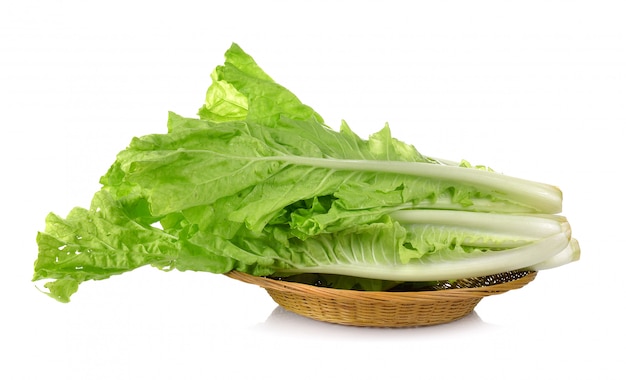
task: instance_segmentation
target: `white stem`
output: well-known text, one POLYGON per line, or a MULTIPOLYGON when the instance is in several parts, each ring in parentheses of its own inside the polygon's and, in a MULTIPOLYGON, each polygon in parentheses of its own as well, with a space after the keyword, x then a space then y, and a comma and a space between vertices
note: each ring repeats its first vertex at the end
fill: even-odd
POLYGON ((444 210, 406 210, 396 211, 390 214, 393 219, 403 224, 423 224, 447 227, 457 227, 494 234, 516 235, 520 238, 534 240, 562 232, 570 233, 570 226, 565 218, 552 215, 536 214, 506 214, 444 210))
POLYGON ((579 244, 576 239, 571 239, 569 245, 563 250, 556 255, 544 261, 534 265, 530 266, 529 269, 537 271, 555 268, 569 263, 574 262, 580 259, 580 255, 581 253, 579 244))
POLYGON ((470 253, 466 257, 454 260, 448 260, 433 256, 428 256, 408 264, 370 265, 363 263, 337 264, 297 268, 299 273, 311 273, 334 274, 397 281, 433 281, 450 280, 471 277, 483 276, 527 268, 550 259, 563 250, 569 245, 570 239, 566 233, 559 233, 524 246, 501 251, 492 251, 484 253, 470 253))
POLYGON ((562 193, 557 187, 550 185, 509 176, 494 172, 470 168, 418 162, 359 160, 352 160, 295 156, 275 156, 261 158, 265 160, 276 160, 301 165, 307 165, 338 170, 369 171, 377 171, 423 177, 466 184, 491 192, 500 193, 519 203, 532 206, 539 212, 550 214, 560 213, 562 205, 562 193))

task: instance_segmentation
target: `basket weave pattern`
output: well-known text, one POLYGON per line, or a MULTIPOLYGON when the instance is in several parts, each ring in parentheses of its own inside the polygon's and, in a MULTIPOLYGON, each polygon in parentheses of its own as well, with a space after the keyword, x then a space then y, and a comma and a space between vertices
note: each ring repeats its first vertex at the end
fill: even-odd
POLYGON ((431 290, 406 292, 363 291, 334 289, 255 276, 234 271, 227 274, 229 277, 264 288, 277 304, 290 311, 320 321, 353 326, 382 327, 406 327, 435 325, 455 321, 471 313, 482 298, 521 288, 536 278, 536 272, 522 271, 510 272, 494 275, 460 280, 453 283, 443 282, 431 290))

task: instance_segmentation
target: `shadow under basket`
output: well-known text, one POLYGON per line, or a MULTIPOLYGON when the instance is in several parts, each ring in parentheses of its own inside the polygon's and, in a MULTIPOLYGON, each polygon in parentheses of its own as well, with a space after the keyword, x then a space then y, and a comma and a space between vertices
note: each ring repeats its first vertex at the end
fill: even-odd
POLYGON ((450 322, 463 318, 472 312, 476 306, 484 297, 499 294, 525 286, 536 277, 537 271, 515 271, 480 277, 470 278, 449 282, 441 282, 428 290, 399 292, 344 290, 323 287, 250 275, 240 272, 234 271, 226 274, 228 277, 264 288, 278 305, 297 314, 320 321, 344 325, 370 327, 407 327, 436 325, 450 322))

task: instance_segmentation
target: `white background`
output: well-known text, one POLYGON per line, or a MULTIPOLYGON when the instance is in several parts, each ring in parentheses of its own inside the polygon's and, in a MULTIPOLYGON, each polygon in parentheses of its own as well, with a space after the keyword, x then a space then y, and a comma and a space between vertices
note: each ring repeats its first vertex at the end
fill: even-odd
POLYGON ((207 1, 137 2, 129 0, 92 3, 84 1, 6 1, 0 7, 1 236, 0 379, 186 379, 233 378, 360 379, 399 378, 624 379, 623 273, 624 269, 624 157, 626 113, 626 12, 621 1, 314 1, 207 1), (488 165, 504 173, 557 185, 564 191, 564 210, 582 247, 582 261, 542 273, 523 289, 483 300, 472 315, 456 323, 434 327, 395 330, 342 327, 308 320, 283 311, 259 288, 213 274, 169 272, 146 268, 101 282, 85 283, 69 304, 60 304, 39 293, 30 279, 37 252, 35 237, 49 211, 64 215, 74 206, 87 207, 100 177, 133 136, 165 132, 168 110, 193 117, 203 101, 210 74, 232 42, 237 42, 274 78, 322 114, 329 125, 337 128, 342 118, 364 138, 388 122, 396 137, 415 145, 424 154, 488 165))

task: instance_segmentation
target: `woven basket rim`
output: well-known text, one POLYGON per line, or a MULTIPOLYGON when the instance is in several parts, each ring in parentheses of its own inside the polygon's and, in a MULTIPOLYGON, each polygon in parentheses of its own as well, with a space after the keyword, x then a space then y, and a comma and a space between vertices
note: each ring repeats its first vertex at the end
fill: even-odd
POLYGON ((372 302, 376 301, 389 302, 413 302, 421 300, 481 298, 488 296, 503 293, 510 290, 519 289, 535 279, 537 271, 513 271, 502 274, 497 274, 492 276, 505 276, 505 281, 494 284, 470 287, 431 290, 409 291, 367 291, 327 288, 306 284, 275 279, 267 277, 256 276, 237 271, 230 271, 225 276, 247 283, 257 285, 267 290, 293 293, 308 297, 340 299, 358 299, 372 302), (510 280, 506 280, 507 273, 516 275, 510 280))

